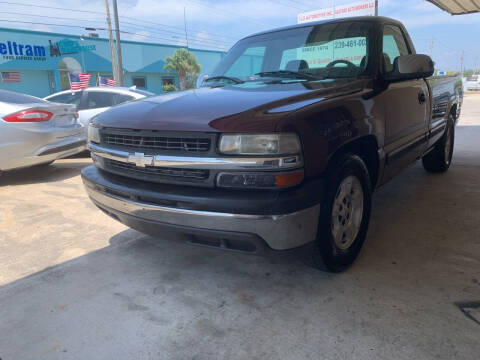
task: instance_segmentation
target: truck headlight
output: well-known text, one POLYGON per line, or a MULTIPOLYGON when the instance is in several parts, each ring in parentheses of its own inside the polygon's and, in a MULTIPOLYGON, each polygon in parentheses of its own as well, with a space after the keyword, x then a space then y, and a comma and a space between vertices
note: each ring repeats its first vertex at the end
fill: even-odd
POLYGON ((221 136, 219 143, 219 152, 223 154, 236 155, 288 155, 299 154, 301 151, 301 143, 296 133, 276 133, 274 134, 226 134, 221 136))
POLYGON ((89 123, 87 132, 88 136, 88 141, 94 143, 100 143, 100 128, 91 123, 89 123))

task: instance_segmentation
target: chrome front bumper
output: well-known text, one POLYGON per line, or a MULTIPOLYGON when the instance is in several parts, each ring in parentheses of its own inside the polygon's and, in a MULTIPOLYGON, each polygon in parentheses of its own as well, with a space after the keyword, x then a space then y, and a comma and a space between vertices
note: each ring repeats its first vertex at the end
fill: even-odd
MULTIPOLYGON (((289 249, 303 245, 314 240, 316 236, 320 205, 316 205, 293 213, 281 215, 256 215, 238 214, 193 210, 169 207, 135 201, 131 199, 122 197, 105 191, 91 183, 85 182, 87 193, 96 205, 120 221, 129 225, 122 215, 134 218, 136 224, 146 223, 156 225, 160 236, 162 225, 166 227, 173 226, 180 232, 193 233, 197 230, 206 230, 218 232, 225 232, 226 236, 236 233, 253 234, 264 240, 269 247, 275 250, 282 250, 289 249)), ((137 225, 136 229, 142 231, 141 225, 137 225)))

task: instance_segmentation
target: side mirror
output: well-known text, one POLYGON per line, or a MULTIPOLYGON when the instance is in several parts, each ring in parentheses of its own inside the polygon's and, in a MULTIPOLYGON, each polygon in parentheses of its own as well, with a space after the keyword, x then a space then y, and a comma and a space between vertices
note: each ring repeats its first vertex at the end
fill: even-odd
POLYGON ((393 81, 406 80, 413 79, 426 78, 432 76, 434 72, 434 65, 432 60, 429 56, 421 54, 416 54, 414 55, 410 55, 398 56, 395 60, 393 66, 394 70, 391 72, 385 75, 386 80, 393 81))
POLYGON ((201 74, 197 79, 196 84, 196 88, 200 88, 205 80, 208 78, 208 74, 201 74))

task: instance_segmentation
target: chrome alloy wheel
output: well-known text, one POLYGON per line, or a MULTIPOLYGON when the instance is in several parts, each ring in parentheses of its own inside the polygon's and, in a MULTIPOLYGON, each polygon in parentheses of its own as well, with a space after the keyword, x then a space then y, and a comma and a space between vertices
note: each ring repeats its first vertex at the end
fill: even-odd
POLYGON ((363 189, 359 179, 352 175, 345 178, 338 187, 332 208, 332 215, 331 230, 336 247, 342 250, 347 250, 353 243, 357 236, 360 229, 363 217, 364 199, 363 189))
POLYGON ((449 165, 451 160, 452 142, 452 134, 451 125, 450 127, 447 123, 446 134, 446 136, 444 148, 444 158, 445 164, 449 165))

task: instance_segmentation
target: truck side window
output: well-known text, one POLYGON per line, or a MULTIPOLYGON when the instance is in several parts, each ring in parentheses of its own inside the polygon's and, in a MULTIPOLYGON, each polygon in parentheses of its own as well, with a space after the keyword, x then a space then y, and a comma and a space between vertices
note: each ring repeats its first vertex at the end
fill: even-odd
POLYGON ((385 25, 383 33, 383 69, 385 73, 390 72, 394 70, 393 66, 395 59, 399 56, 407 55, 410 53, 401 29, 397 26, 391 25, 385 25))
POLYGON ((246 49, 242 55, 238 57, 238 58, 226 73, 225 75, 230 76, 242 78, 247 77, 258 72, 262 71, 262 66, 265 52, 266 48, 263 46, 258 46, 256 47, 250 47, 246 49))

